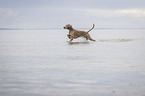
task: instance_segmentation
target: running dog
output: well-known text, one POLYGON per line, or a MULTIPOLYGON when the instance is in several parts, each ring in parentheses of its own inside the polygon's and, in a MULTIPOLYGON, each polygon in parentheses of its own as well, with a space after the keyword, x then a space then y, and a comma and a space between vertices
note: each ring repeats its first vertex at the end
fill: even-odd
POLYGON ((85 37, 87 41, 89 38, 89 40, 94 41, 96 41, 90 37, 89 32, 94 28, 95 24, 93 24, 93 26, 90 30, 86 32, 86 31, 75 30, 74 27, 73 29, 71 24, 68 24, 64 27, 62 28, 67 29, 69 30, 69 34, 67 35, 70 40, 69 42, 70 42, 74 39, 75 39, 79 37, 85 37))

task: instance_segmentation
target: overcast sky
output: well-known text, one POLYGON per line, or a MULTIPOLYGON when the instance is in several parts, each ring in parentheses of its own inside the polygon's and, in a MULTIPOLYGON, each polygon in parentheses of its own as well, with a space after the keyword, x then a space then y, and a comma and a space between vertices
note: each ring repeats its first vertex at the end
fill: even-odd
POLYGON ((94 24, 95 22, 96 28, 145 28, 145 0, 0 0, 0 28, 61 28, 65 25, 67 24, 71 24, 75 27, 79 28, 87 28, 92 27, 93 22, 94 24))

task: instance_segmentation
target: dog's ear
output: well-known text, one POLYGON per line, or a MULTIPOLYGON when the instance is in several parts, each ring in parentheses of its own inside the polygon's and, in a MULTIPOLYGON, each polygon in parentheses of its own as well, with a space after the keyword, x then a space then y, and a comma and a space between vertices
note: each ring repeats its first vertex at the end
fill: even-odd
POLYGON ((72 28, 72 26, 73 25, 69 24, 69 28, 72 28))

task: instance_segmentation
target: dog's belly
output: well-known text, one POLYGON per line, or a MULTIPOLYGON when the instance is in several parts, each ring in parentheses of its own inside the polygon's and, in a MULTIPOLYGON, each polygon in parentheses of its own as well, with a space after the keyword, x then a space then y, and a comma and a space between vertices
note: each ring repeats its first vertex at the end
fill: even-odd
POLYGON ((83 36, 87 34, 86 32, 76 32, 75 31, 74 36, 77 37, 83 36))
POLYGON ((81 36, 74 36, 73 38, 75 39, 81 36))
POLYGON ((75 39, 79 37, 82 37, 86 35, 87 34, 89 33, 82 31, 77 32, 79 31, 76 32, 76 30, 74 33, 70 33, 70 37, 74 38, 75 39))

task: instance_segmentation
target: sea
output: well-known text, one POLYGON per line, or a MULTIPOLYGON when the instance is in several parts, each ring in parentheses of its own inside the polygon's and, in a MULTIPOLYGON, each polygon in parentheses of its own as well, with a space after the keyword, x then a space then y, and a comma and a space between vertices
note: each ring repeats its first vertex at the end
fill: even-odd
POLYGON ((145 96, 145 29, 124 29, 114 29, 104 28, 92 30, 89 34, 92 38, 97 41, 88 41, 83 38, 74 39, 72 43, 69 43, 69 38, 67 37, 68 31, 63 29, 35 30, 0 30, 0 96, 145 96))

